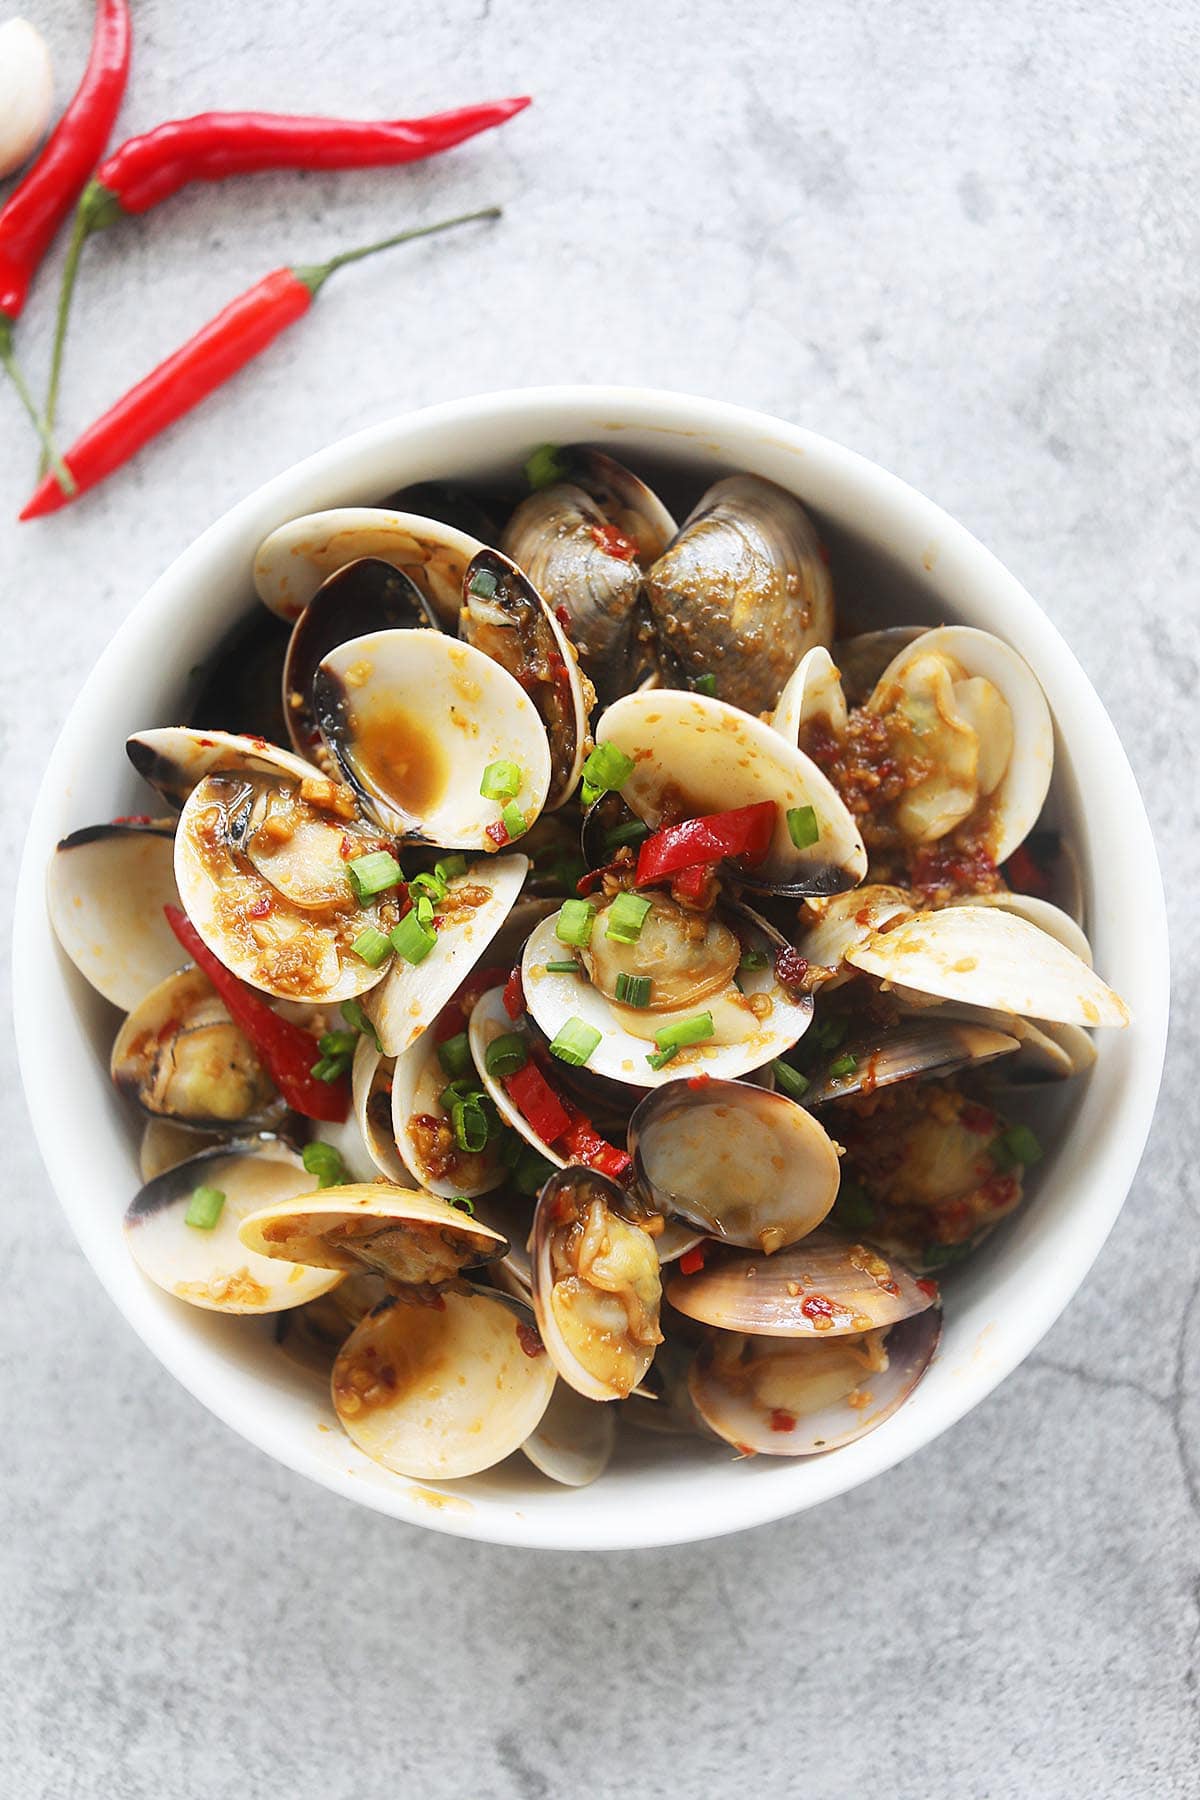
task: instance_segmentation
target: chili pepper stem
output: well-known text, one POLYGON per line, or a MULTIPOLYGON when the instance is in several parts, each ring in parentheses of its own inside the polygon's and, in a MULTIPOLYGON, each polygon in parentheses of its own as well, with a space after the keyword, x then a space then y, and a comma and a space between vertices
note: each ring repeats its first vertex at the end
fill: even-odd
POLYGON ((381 240, 339 254, 321 264, 293 266, 292 273, 315 295, 331 275, 342 267, 408 241, 443 232, 468 223, 498 219, 501 215, 500 207, 491 207, 425 226, 410 228, 381 240))
MULTIPOLYGON (((60 284, 49 378, 44 406, 44 419, 47 433, 52 438, 55 423, 67 329, 82 249, 92 229, 82 199, 75 212, 70 239, 60 284)), ((50 458, 50 453, 44 443, 38 476, 45 474, 50 458)))
POLYGON ((76 484, 58 450, 44 416, 38 408, 13 350, 11 324, 7 319, 0 318, 0 361, 27 412, 42 443, 47 464, 52 468, 65 493, 75 495, 76 484))

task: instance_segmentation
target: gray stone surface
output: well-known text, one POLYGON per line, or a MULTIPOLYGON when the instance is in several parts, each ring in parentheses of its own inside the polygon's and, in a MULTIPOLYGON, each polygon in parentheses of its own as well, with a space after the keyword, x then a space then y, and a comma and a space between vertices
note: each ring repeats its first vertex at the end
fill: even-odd
MULTIPOLYGON (((10 846, 0 879, 8 906, 19 832, 52 736, 103 643, 149 582, 208 521, 259 480, 332 437, 440 396, 551 379, 652 381, 754 403, 828 432, 901 472, 963 519, 1027 581, 1079 652, 1124 736, 1158 830, 1177 934, 1174 1057, 1153 1142, 1121 1221, 1082 1294, 1030 1362, 952 1434, 870 1487, 803 1518, 708 1547, 590 1559, 491 1550, 400 1527, 297 1482, 203 1414, 136 1342, 77 1255, 36 1159, 8 1051, 3 1088, 7 1204, 3 1209, 0 1787, 17 1797, 316 1796, 734 1796, 1180 1796, 1196 1793, 1200 1511, 1200 1260, 1195 1135, 1197 844, 1194 761, 1179 752, 1197 722, 1197 94, 1200 42, 1190 1, 757 4, 446 0, 442 6, 138 0, 136 72, 122 128, 217 104, 387 113, 530 89, 538 105, 519 123, 428 168, 200 190, 90 248, 68 378, 67 428, 77 428, 240 287, 274 264, 347 247, 411 218, 502 200, 510 214, 493 241, 402 253, 331 286, 316 316, 100 494, 46 525, 14 527, 32 461, 14 406, 0 393, 0 513, 7 663, 1 745, 10 846)), ((54 41, 63 91, 84 53, 88 7, 29 0, 54 41)), ((31 368, 44 369, 53 266, 20 337, 31 368)))

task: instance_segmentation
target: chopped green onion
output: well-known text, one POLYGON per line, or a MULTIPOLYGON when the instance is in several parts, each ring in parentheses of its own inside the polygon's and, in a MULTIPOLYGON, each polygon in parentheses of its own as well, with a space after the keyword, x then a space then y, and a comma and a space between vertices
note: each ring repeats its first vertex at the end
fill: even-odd
POLYGON ((200 1185, 193 1192, 184 1216, 184 1223, 198 1230, 213 1230, 218 1223, 227 1197, 223 1191, 211 1185, 200 1185))
POLYGON ((694 691, 707 697, 715 697, 716 691, 716 676, 711 673, 704 673, 694 679, 692 686, 694 691))
POLYGON ((843 1179, 837 1193, 834 1210, 837 1221, 852 1230, 865 1230, 874 1224, 876 1216, 875 1208, 865 1191, 858 1183, 850 1179, 843 1179))
POLYGON ((550 486, 566 478, 567 468, 559 454, 558 448, 551 444, 543 444, 533 451, 524 466, 524 473, 529 486, 535 490, 550 486))
POLYGON ((712 1038, 715 1029, 712 1014, 706 1011, 689 1017, 667 1026, 655 1034, 655 1044, 659 1051, 671 1048, 680 1048, 712 1038))
POLYGON ((455 1034, 437 1045, 437 1055, 442 1068, 451 1079, 463 1077, 471 1066, 471 1056, 468 1037, 466 1031, 455 1034))
POLYGON ((563 903, 555 923, 555 935, 558 940, 574 947, 583 948, 590 942, 596 911, 594 904, 584 899, 568 899, 563 903))
POLYGON ((490 763, 484 770, 479 789, 481 796, 487 799, 502 801, 511 800, 520 792, 523 780, 522 770, 514 760, 502 759, 490 763))
POLYGON ((590 804, 604 792, 619 791, 635 768, 635 761, 610 742, 596 745, 583 764, 582 772, 585 804, 590 804))
POLYGON ((348 1064, 348 1059, 338 1056, 324 1057, 310 1067, 310 1073, 314 1078, 330 1084, 339 1080, 345 1074, 348 1064))
POLYGON ((841 1078, 855 1073, 857 1066, 857 1058, 852 1054, 846 1053, 830 1064, 828 1070, 828 1076, 835 1078, 841 1078))
POLYGON ((368 926, 354 941, 352 947, 354 953, 371 967, 379 968, 392 952, 393 947, 388 937, 373 926, 368 926))
POLYGON ((475 1210, 473 1202, 468 1196, 462 1195, 450 1196, 449 1204, 471 1216, 475 1216, 475 1210))
POLYGON ((496 1037, 488 1046, 485 1055, 485 1066, 488 1074, 498 1077, 504 1077, 515 1073, 523 1067, 529 1058, 525 1040, 521 1034, 513 1032, 496 1037))
POLYGON ((960 1261, 970 1254, 973 1245, 969 1243, 957 1243, 955 1244, 933 1244, 925 1247, 921 1256, 921 1262, 927 1267, 938 1267, 960 1261))
POLYGON ((513 1184, 523 1197, 531 1197, 537 1194, 551 1175, 555 1172, 554 1165, 531 1146, 522 1145, 512 1171, 513 1184))
POLYGON ((415 900, 422 898, 428 899, 431 904, 440 903, 446 896, 447 884, 435 873, 420 873, 408 881, 409 896, 415 900))
POLYGON ((410 964, 420 964, 437 942, 437 933, 420 916, 419 907, 406 914, 392 931, 390 941, 395 952, 410 964))
POLYGON ((482 1107, 486 1096, 473 1075, 454 1079, 439 1093, 439 1102, 444 1112, 449 1113, 455 1104, 462 1101, 482 1107))
POLYGON ((760 971, 768 967, 770 959, 765 951, 753 949, 747 949, 742 952, 738 966, 739 971, 744 972, 760 971))
POLYGON ((324 1033, 318 1040, 318 1048, 323 1056, 351 1056, 354 1051, 357 1034, 349 1029, 324 1033))
POLYGON ((377 851, 349 860, 346 865, 346 872, 358 904, 363 904, 376 894, 395 887, 403 878, 401 867, 395 857, 386 851, 377 851))
POLYGON ((777 1087, 785 1094, 793 1099, 799 1100, 810 1086, 809 1080, 790 1064, 778 1058, 770 1064, 775 1077, 777 1087))
POLYGON ((679 1046, 674 1045, 666 1049, 647 1055, 646 1060, 650 1067, 656 1071, 660 1070, 674 1058, 679 1052, 679 1046))
POLYGON ((571 1017, 562 1027, 548 1046, 551 1054, 571 1066, 580 1067, 585 1065, 602 1039, 602 1032, 577 1017, 571 1017))
POLYGON ((508 841, 513 841, 523 836, 528 827, 524 812, 515 801, 510 800, 503 806, 501 816, 507 835, 508 841))
POLYGON ((422 894, 417 897, 414 908, 416 917, 420 924, 427 929, 432 929, 433 913, 433 903, 427 895, 422 894))
POLYGON ((627 944, 635 943, 638 939, 652 904, 649 898, 622 891, 616 895, 608 911, 606 919, 605 936, 610 939, 627 944))
POLYGON ((482 598, 490 598, 494 596, 499 585, 497 576, 490 571, 481 569, 476 572, 470 581, 468 591, 472 594, 482 598))
POLYGON ((815 809, 811 804, 787 809, 786 818, 789 834, 795 847, 799 849, 804 849, 818 842, 820 835, 820 828, 815 809))
POLYGON ((602 835, 602 846, 607 855, 624 846, 638 846, 649 834, 649 828, 644 822, 635 819, 626 821, 602 835))
POLYGON ((344 1185, 350 1180, 341 1155, 336 1147, 320 1140, 314 1140, 303 1147, 301 1154, 304 1169, 317 1179, 318 1188, 322 1189, 333 1186, 344 1185))
POLYGON ((1042 1148, 1034 1132, 1027 1126, 1020 1124, 1010 1127, 996 1138, 989 1147, 989 1154, 1000 1171, 1008 1171, 1019 1165, 1028 1166, 1039 1161, 1043 1154, 1042 1148))
POLYGON ((813 1040, 821 1048, 827 1050, 836 1049, 846 1037, 849 1027, 847 1018, 843 1015, 833 1015, 817 1023, 812 1033, 813 1040))
POLYGON ((547 973, 562 974, 578 976, 582 973, 581 965, 573 959, 569 960, 547 962, 544 966, 547 973))
POLYGON ((453 853, 436 861, 435 866, 435 873, 440 881, 447 885, 452 881, 466 874, 467 864, 465 856, 460 853, 453 853))
POLYGON ((361 1034, 371 1036, 377 1051, 382 1055, 382 1045, 374 1025, 358 1000, 350 1000, 343 1003, 340 1008, 342 1017, 348 1026, 361 1034))
POLYGON ((616 1000, 634 1008, 643 1009, 650 1005, 651 977, 644 975, 632 975, 621 971, 617 976, 616 985, 616 1000))
POLYGON ((488 1141, 489 1129, 487 1117, 478 1100, 474 1096, 454 1101, 451 1110, 451 1122, 457 1147, 470 1154, 477 1154, 485 1149, 488 1141))

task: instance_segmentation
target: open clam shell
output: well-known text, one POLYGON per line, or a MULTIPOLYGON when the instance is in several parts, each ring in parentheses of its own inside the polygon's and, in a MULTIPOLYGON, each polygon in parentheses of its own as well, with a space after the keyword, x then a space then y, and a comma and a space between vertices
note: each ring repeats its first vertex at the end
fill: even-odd
POLYGON ((266 1205, 244 1218, 239 1230, 242 1243, 265 1258, 279 1257, 314 1268, 354 1271, 367 1268, 403 1284, 420 1285, 454 1280, 461 1269, 495 1259, 508 1251, 506 1239, 464 1211, 430 1194, 377 1183, 335 1187, 266 1205))
POLYGON ((329 575, 360 558, 379 558, 410 578, 431 603, 445 630, 454 630, 460 601, 463 573, 472 556, 482 547, 479 540, 452 526, 419 515, 380 508, 344 507, 306 515, 278 527, 262 542, 254 558, 254 582, 260 598, 273 612, 290 621, 297 618, 329 575))
POLYGON ((630 694, 612 704, 596 722, 597 743, 610 743, 635 760, 635 768, 621 789, 622 799, 646 823, 656 829, 669 802, 684 805, 687 817, 713 813, 770 800, 777 805, 776 827, 765 859, 751 870, 738 872, 738 878, 773 891, 800 894, 832 894, 854 886, 866 874, 867 857, 855 823, 833 785, 807 756, 764 721, 720 700, 693 693, 663 690, 630 694), (788 828, 788 811, 812 806, 819 833, 815 843, 798 849, 788 828))
POLYGON ((857 1034, 838 1046, 828 1059, 826 1068, 812 1075, 803 1097, 806 1108, 875 1090, 904 1081, 944 1075, 1020 1051, 1021 1042, 1006 1015, 995 1015, 999 1028, 927 1013, 899 1019, 878 1031, 857 1034), (843 1072, 831 1074, 830 1064, 843 1072))
MULTIPOLYGON (((597 985, 582 976, 555 972, 547 965, 567 959, 566 947, 555 936, 556 918, 547 918, 531 932, 522 959, 522 977, 527 1009, 544 1035, 551 1040, 574 1017, 601 1031, 601 1040, 589 1058, 587 1072, 636 1087, 654 1088, 683 1075, 706 1075, 733 1079, 779 1056, 799 1040, 813 1017, 810 997, 796 997, 777 980, 772 963, 773 945, 764 928, 739 918, 737 938, 743 948, 767 953, 767 966, 742 972, 694 1001, 669 1010, 656 1003, 641 1011, 610 1001, 597 985), (686 1047, 660 1069, 652 1068, 646 1057, 654 1052, 654 1034, 677 1019, 705 1011, 713 1017, 714 1037, 686 1047), (760 1018, 750 1005, 754 996, 763 996, 764 1012, 760 1018)), ((605 927, 598 916, 593 935, 599 946, 605 927)), ((651 946, 645 928, 639 946, 647 952, 651 946)))
POLYGON ((645 1375, 661 1337, 658 1324, 661 1284, 654 1240, 642 1225, 636 1201, 613 1181, 579 1164, 560 1169, 547 1181, 538 1200, 530 1239, 533 1303, 542 1340, 562 1380, 590 1400, 625 1399, 645 1375))
POLYGON ((551 783, 551 758, 547 736, 532 701, 508 671, 473 646, 431 631, 383 631, 343 642, 320 663, 314 682, 314 707, 325 744, 366 811, 394 835, 451 849, 494 849, 501 824, 502 803, 481 795, 481 784, 488 765, 505 760, 517 763, 522 783, 515 801, 528 827, 541 812, 551 783))
POLYGON ((523 1453, 540 1472, 561 1485, 581 1488, 598 1479, 610 1462, 615 1444, 617 1422, 614 1408, 585 1398, 564 1382, 556 1382, 551 1399, 536 1428, 521 1446, 523 1453))
POLYGON ((846 967, 845 958, 850 948, 913 914, 911 898, 903 889, 887 885, 873 883, 818 903, 821 909, 816 922, 803 931, 797 941, 798 950, 812 968, 826 971, 823 986, 832 987, 851 977, 854 972, 846 967))
POLYGON ((110 1075, 117 1088, 149 1115, 201 1130, 229 1131, 259 1128, 278 1119, 286 1109, 252 1043, 235 1024, 204 973, 190 964, 156 985, 127 1016, 112 1046, 110 1075))
POLYGON ((932 1360, 940 1337, 941 1313, 933 1307, 894 1324, 887 1332, 819 1341, 756 1338, 713 1331, 696 1354, 689 1377, 689 1393, 697 1411, 709 1428, 741 1452, 785 1456, 805 1456, 835 1450, 865 1435, 889 1418, 910 1395, 932 1360))
POLYGON ((802 726, 821 719, 836 736, 845 729, 848 715, 846 701, 836 663, 826 648, 818 644, 806 653, 784 686, 772 714, 771 725, 790 743, 797 744, 802 726))
POLYGON ((932 1305, 937 1293, 932 1282, 920 1283, 900 1262, 822 1227, 796 1245, 765 1258, 742 1250, 715 1247, 695 1274, 675 1276, 666 1287, 667 1298, 677 1310, 702 1323, 755 1336, 819 1339, 885 1328, 932 1305))
POLYGON ((628 1143, 641 1187, 663 1213, 681 1215, 706 1234, 769 1254, 808 1235, 829 1213, 839 1186, 838 1150, 818 1120, 786 1096, 736 1082, 710 1079, 696 1083, 677 1079, 645 1096, 630 1119, 628 1143))
POLYGON ((527 1309, 495 1291, 455 1287, 435 1296, 391 1295, 361 1321, 337 1354, 332 1377, 332 1400, 343 1428, 364 1454, 390 1471, 418 1480, 458 1479, 488 1469, 522 1446, 537 1427, 555 1387, 555 1369, 541 1346, 527 1309))
POLYGON ((859 706, 868 698, 884 671, 897 655, 925 633, 928 627, 917 625, 893 627, 859 633, 851 637, 838 639, 832 646, 832 657, 839 672, 840 681, 847 703, 851 706, 859 706))
POLYGON ((179 946, 164 917, 163 907, 177 902, 173 862, 174 822, 122 820, 76 830, 58 844, 47 871, 47 903, 51 923, 60 946, 91 986, 124 1012, 131 1011, 148 991, 179 965, 179 946))
POLYGON ((385 1054, 396 1058, 407 1052, 447 1004, 502 929, 519 896, 528 868, 528 859, 519 853, 479 860, 448 883, 447 899, 436 908, 437 942, 421 962, 413 964, 397 956, 366 1004, 385 1054))
POLYGON ((262 1314, 298 1306, 331 1289, 341 1278, 340 1273, 265 1257, 244 1246, 238 1228, 251 1213, 304 1192, 313 1180, 294 1151, 280 1141, 264 1137, 240 1140, 205 1150, 148 1181, 132 1202, 123 1220, 126 1244, 142 1272, 164 1290, 193 1305, 220 1312, 262 1314), (215 1187, 225 1198, 219 1217, 212 1230, 186 1224, 185 1215, 197 1187, 215 1187))
POLYGON ((373 1167, 387 1179, 404 1187, 416 1186, 396 1143, 393 1130, 392 1086, 394 1061, 380 1052, 370 1035, 364 1033, 356 1046, 351 1073, 354 1124, 373 1167))
POLYGON ((563 804, 575 789, 590 742, 587 721, 594 695, 581 673, 578 658, 552 609, 524 572, 498 551, 485 549, 478 552, 466 570, 459 636, 505 668, 529 695, 543 723, 549 743, 552 773, 544 808, 551 811, 563 804))
POLYGON ((814 525, 795 496, 758 476, 741 474, 718 479, 703 495, 671 543, 647 572, 645 590, 662 657, 674 677, 690 682, 703 675, 715 676, 718 695, 753 715, 773 707, 791 670, 810 647, 832 641, 834 592, 814 525))
POLYGON ((500 1118, 531 1146, 557 1167, 566 1167, 566 1159, 542 1140, 509 1097, 502 1081, 487 1070, 487 1049, 497 1038, 516 1033, 529 1040, 529 1028, 524 1016, 515 1021, 509 1015, 503 1003, 503 989, 498 986, 487 991, 476 1001, 468 1023, 469 1042, 473 1061, 484 1089, 495 1105, 500 1118))
MULTIPOLYGON (((919 659, 936 657, 946 662, 955 674, 956 708, 960 691, 965 695, 973 683, 988 682, 1006 705, 1011 725, 1011 744, 997 784, 970 815, 984 817, 983 836, 994 862, 1004 862, 1029 834, 1041 811, 1050 784, 1054 755, 1053 724, 1044 694, 1031 669, 1011 646, 991 634, 973 627, 950 626, 923 633, 893 659, 881 676, 867 704, 868 711, 885 714, 899 703, 906 675, 919 659)), ((969 707, 963 717, 974 722, 974 707, 969 707)))
POLYGON ((314 676, 322 659, 346 640, 389 629, 441 628, 430 602, 408 575, 379 558, 360 558, 327 577, 297 619, 289 638, 282 677, 282 705, 290 740, 298 754, 312 759, 322 743, 312 698, 314 676))
POLYGON ((953 899, 947 903, 951 906, 967 905, 998 908, 1026 921, 1054 938, 1089 967, 1093 964, 1092 950, 1088 939, 1082 928, 1069 913, 1045 899, 1013 891, 1003 891, 953 899))
POLYGON ((232 772, 273 777, 290 777, 300 783, 315 775, 310 762, 264 739, 217 730, 205 730, 184 726, 154 728, 134 734, 126 741, 126 751, 133 768, 174 808, 180 811, 197 785, 210 775, 232 772))
POLYGON ((396 1059, 392 1079, 392 1122, 395 1142, 406 1165, 423 1188, 441 1197, 462 1196, 472 1199, 501 1185, 505 1173, 493 1134, 483 1151, 469 1154, 453 1143, 450 1115, 440 1098, 451 1080, 441 1065, 432 1032, 426 1030, 396 1059))
POLYGON ((224 1134, 203 1132, 160 1118, 151 1117, 146 1119, 139 1146, 138 1162, 141 1179, 145 1183, 186 1161, 200 1151, 224 1142, 224 1134))
POLYGON ((852 965, 893 985, 899 990, 1064 1024, 1122 1027, 1130 1021, 1125 1003, 1082 961, 1055 938, 1007 910, 964 905, 921 914, 846 951, 852 965))
POLYGON ((611 457, 582 446, 568 446, 556 452, 566 478, 532 493, 516 508, 505 530, 501 548, 524 570, 552 608, 563 607, 570 621, 570 632, 582 660, 604 699, 623 692, 633 674, 637 657, 636 618, 645 570, 665 549, 677 530, 673 519, 647 485, 611 457))

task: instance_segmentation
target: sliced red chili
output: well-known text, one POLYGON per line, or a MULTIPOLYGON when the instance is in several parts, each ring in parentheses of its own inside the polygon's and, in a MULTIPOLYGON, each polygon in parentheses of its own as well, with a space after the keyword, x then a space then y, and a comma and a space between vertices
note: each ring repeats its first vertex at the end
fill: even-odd
POLYGON ((628 562, 635 560, 637 553, 637 544, 614 524, 598 525, 591 527, 591 537, 606 556, 628 562))
POLYGON ((551 1145, 567 1131, 570 1121, 567 1111, 534 1062, 530 1061, 512 1075, 503 1078, 505 1090, 526 1121, 545 1144, 551 1145))
POLYGON ((694 865, 715 863, 723 859, 739 857, 752 866, 766 855, 774 831, 777 809, 774 801, 766 801, 720 813, 696 817, 652 834, 639 848, 635 882, 638 887, 662 880, 694 865))
POLYGON ((505 1010, 514 1022, 526 1009, 520 965, 514 965, 505 983, 502 1001, 505 1010))

